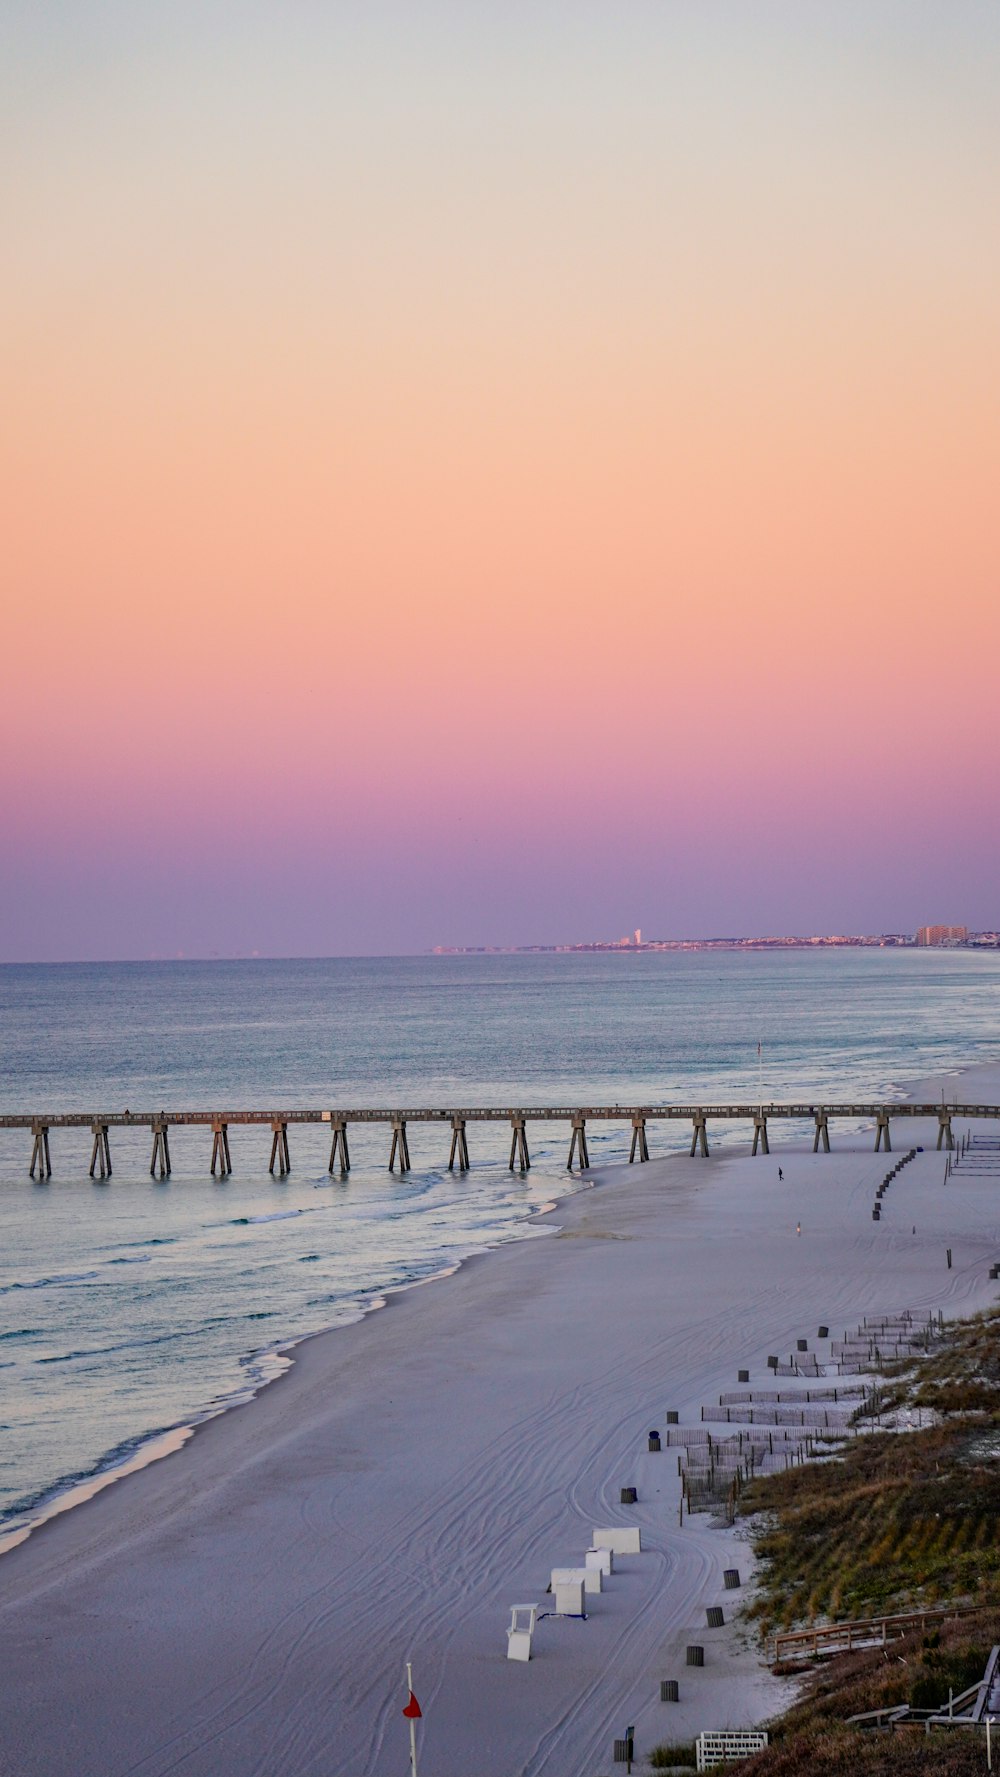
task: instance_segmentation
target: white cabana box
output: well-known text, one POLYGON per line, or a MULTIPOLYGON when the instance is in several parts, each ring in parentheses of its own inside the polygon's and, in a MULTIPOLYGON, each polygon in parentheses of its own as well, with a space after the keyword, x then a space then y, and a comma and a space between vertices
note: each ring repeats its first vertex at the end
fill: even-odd
POLYGON ((537 1617, 537 1604, 527 1604, 513 1606, 511 1612, 511 1623, 507 1633, 507 1656, 508 1660, 528 1661, 531 1657, 531 1645, 537 1617))
POLYGON ((601 1529, 595 1528, 592 1534, 592 1542, 595 1550, 607 1549, 616 1554, 631 1554, 641 1552, 640 1527, 613 1527, 601 1529))
POLYGON ((597 1569, 605 1576, 610 1576, 614 1570, 614 1558, 611 1549, 589 1549, 585 1556, 585 1566, 590 1569, 597 1569))
POLYGON ((570 1581, 565 1581, 554 1587, 555 1610, 557 1615, 580 1617, 584 1616, 584 1587, 583 1580, 578 1578, 570 1581))
POLYGON ((601 1570, 584 1566, 576 1568, 557 1568, 552 1570, 550 1588, 554 1593, 559 1585, 578 1581, 583 1584, 585 1593, 599 1593, 603 1590, 601 1570))

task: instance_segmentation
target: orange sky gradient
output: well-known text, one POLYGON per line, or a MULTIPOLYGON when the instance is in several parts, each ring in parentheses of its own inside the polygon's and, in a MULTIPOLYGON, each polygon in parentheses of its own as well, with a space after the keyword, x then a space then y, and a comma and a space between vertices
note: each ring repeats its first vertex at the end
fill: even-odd
POLYGON ((241 8, 203 5, 12 8, 6 31, 4 208, 14 249, 3 293, 5 682, 2 702, 3 956, 418 950, 435 943, 603 938, 639 920, 650 932, 905 929, 930 918, 1000 926, 996 824, 998 597, 1000 18, 994 6, 700 4, 241 8))

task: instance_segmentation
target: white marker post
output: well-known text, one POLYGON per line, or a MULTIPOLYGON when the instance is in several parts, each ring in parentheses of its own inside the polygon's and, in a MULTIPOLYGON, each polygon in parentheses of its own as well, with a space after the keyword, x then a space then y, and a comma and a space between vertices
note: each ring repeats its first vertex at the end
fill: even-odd
POLYGON ((415 1724, 421 1713, 420 1709, 412 1689, 412 1664, 407 1661, 406 1672, 407 1676, 408 1702, 403 1714, 409 1718, 410 1742, 410 1761, 412 1777, 417 1777, 416 1729, 415 1724))

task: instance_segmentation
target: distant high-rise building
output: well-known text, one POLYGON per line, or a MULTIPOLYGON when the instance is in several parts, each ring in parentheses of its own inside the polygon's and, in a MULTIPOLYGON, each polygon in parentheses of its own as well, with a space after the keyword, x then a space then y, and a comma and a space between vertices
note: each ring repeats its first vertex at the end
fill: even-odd
POLYGON ((635 928, 634 935, 634 943, 636 947, 641 946, 642 938, 641 928, 635 928))
POLYGON ((967 941, 968 931, 967 926, 929 925, 921 928, 917 931, 915 941, 917 946, 932 947, 967 941))

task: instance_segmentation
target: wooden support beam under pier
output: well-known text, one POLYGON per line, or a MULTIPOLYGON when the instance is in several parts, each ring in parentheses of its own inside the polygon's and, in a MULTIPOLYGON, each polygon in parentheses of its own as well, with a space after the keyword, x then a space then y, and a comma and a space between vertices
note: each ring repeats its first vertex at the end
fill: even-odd
POLYGON ((765 1155, 769 1155, 769 1147, 767 1118, 762 1112, 754 1115, 754 1130, 752 1150, 752 1156, 756 1156, 758 1149, 765 1155))
POLYGON ((332 1141, 328 1171, 332 1174, 337 1168, 338 1154, 340 1161, 340 1170, 343 1175, 350 1171, 350 1161, 347 1134, 347 1122, 344 1117, 331 1115, 332 1141))
POLYGON ((49 1125, 36 1120, 32 1125, 32 1132, 34 1138, 29 1176, 33 1178, 37 1175, 40 1180, 50 1178, 52 1173, 49 1144, 49 1125))
POLYGON ((165 1117, 152 1121, 153 1144, 150 1171, 151 1176, 162 1179, 170 1175, 171 1169, 168 1134, 168 1124, 165 1117))
POLYGON ((406 1174, 410 1169, 410 1158, 408 1146, 406 1120, 395 1116, 392 1121, 392 1139, 389 1164, 389 1169, 393 1171, 398 1154, 400 1174, 406 1174))
POLYGON ((572 1133, 567 1164, 568 1170, 572 1171, 574 1163, 574 1154, 578 1156, 579 1170, 589 1169, 589 1157, 586 1134, 586 1119, 580 1114, 574 1114, 572 1120, 572 1133))
POLYGON ((511 1171, 517 1169, 523 1172, 530 1169, 530 1159, 526 1136, 526 1122, 523 1113, 516 1113, 510 1118, 512 1133, 509 1167, 511 1171))
POLYGON ((705 1158, 709 1156, 709 1148, 707 1132, 707 1121, 706 1114, 702 1111, 697 1111, 693 1116, 693 1130, 690 1151, 690 1157, 694 1157, 698 1153, 705 1158))
POLYGON ((275 1118, 271 1123, 273 1137, 269 1168, 269 1172, 274 1175, 276 1163, 279 1177, 285 1177, 290 1171, 290 1160, 287 1129, 287 1121, 275 1118))
POLYGON ((470 1165, 466 1131, 466 1122, 463 1117, 453 1116, 452 1121, 452 1133, 450 1154, 448 1164, 448 1170, 454 1171, 456 1157, 458 1160, 459 1170, 463 1172, 469 1170, 470 1165))
POLYGON ((221 1178, 231 1175, 232 1168, 229 1143, 228 1124, 220 1118, 213 1118, 212 1124, 213 1134, 213 1142, 211 1162, 211 1172, 214 1177, 217 1169, 221 1178))
POLYGON ((646 1130, 646 1119, 644 1115, 632 1116, 632 1134, 629 1163, 634 1163, 637 1149, 640 1163, 648 1161, 649 1157, 646 1130))
POLYGON ((876 1131, 875 1151, 878 1152, 883 1145, 886 1152, 891 1152, 890 1122, 888 1110, 883 1109, 878 1112, 876 1131))
POLYGON ((817 1153, 821 1145, 824 1152, 829 1153, 831 1149, 829 1131, 828 1113, 824 1110, 817 1110, 815 1114, 815 1130, 813 1148, 813 1153, 817 1153))
POLYGON ((112 1172, 108 1130, 108 1124, 104 1122, 94 1122, 90 1128, 94 1138, 89 1174, 91 1178, 97 1176, 102 1180, 111 1176, 112 1172))

